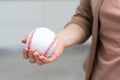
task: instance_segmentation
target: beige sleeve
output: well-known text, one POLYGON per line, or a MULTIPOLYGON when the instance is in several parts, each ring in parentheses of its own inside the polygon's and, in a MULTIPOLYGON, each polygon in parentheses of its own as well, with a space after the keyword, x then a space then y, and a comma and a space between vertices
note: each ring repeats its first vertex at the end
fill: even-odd
POLYGON ((65 28, 70 24, 76 24, 80 26, 85 32, 86 34, 84 39, 83 42, 85 41, 90 37, 92 30, 93 18, 91 9, 90 0, 81 0, 80 3, 81 4, 77 7, 76 12, 71 19, 65 26, 65 28))

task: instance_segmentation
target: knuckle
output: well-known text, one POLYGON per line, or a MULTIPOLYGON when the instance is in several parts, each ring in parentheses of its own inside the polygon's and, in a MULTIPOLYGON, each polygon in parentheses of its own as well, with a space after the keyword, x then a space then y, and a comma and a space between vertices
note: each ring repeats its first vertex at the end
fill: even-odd
POLYGON ((26 48, 24 48, 25 51, 29 51, 28 50, 27 46, 26 48))
POLYGON ((32 52, 35 52, 35 49, 31 49, 32 52))
POLYGON ((33 53, 28 53, 28 55, 30 58, 34 58, 33 53))

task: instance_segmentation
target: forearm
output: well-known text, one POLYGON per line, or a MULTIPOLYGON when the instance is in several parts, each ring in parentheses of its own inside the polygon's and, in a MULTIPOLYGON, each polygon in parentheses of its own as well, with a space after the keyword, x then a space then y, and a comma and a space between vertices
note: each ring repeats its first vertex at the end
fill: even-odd
POLYGON ((67 25, 67 27, 61 31, 57 33, 57 37, 58 36, 64 40, 66 45, 66 47, 67 47, 77 44, 83 43, 86 37, 86 33, 85 32, 79 25, 75 24, 71 24, 67 25))

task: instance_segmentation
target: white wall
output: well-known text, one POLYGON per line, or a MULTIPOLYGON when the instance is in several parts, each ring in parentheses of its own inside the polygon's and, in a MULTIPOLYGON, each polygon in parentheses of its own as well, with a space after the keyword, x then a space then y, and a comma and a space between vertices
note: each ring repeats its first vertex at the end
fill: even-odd
MULTIPOLYGON (((76 8, 79 3, 79 0, 74 0, 76 1, 70 0, 71 1, 67 0, 66 1, 62 0, 57 1, 53 0, 49 1, 50 0, 45 1, 41 0, 42 1, 35 0, 37 1, 0 1, 0 37, 1 35, 0 42, 0 47, 7 47, 14 46, 18 47, 22 44, 20 42, 23 36, 28 33, 34 28, 42 26, 47 27, 51 29, 55 32, 56 32, 63 28, 64 26, 70 19, 74 13, 76 8)), ((86 42, 89 43, 90 41, 86 42)))
POLYGON ((72 16, 75 12, 76 8, 79 3, 79 1, 73 1, 69 0, 71 1, 46 1, 44 6, 45 18, 45 25, 51 27, 49 28, 53 28, 56 32, 57 31, 62 28, 63 28, 66 23, 70 20, 72 16))

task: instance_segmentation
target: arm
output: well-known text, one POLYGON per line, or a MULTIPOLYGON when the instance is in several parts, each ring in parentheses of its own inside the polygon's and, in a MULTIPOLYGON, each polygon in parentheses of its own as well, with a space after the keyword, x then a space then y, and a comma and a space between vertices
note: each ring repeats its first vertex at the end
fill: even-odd
MULTIPOLYGON (((81 4, 78 7, 75 14, 72 18, 70 22, 66 25, 64 29, 57 33, 56 34, 56 38, 57 36, 58 43, 53 55, 51 57, 47 58, 39 54, 36 50, 32 49, 24 48, 23 52, 23 56, 25 59, 29 59, 30 63, 36 63, 40 65, 53 62, 54 61, 60 56, 65 48, 76 44, 80 44, 84 42, 88 39, 91 34, 92 28, 92 14, 90 4, 90 0, 81 0, 81 4)), ((24 43, 26 42, 27 38, 26 36, 22 41, 24 43)))
POLYGON ((64 46, 66 47, 73 46, 74 45, 83 43, 86 37, 86 34, 84 30, 82 30, 84 29, 78 26, 80 25, 74 24, 70 24, 68 25, 67 26, 67 27, 61 31, 56 34, 56 35, 64 40, 66 45, 64 46))
POLYGON ((93 19, 91 7, 90 0, 81 0, 80 5, 77 7, 75 15, 74 14, 72 18, 67 25, 66 24, 65 29, 57 33, 59 36, 63 38, 66 43, 66 46, 72 46, 72 45, 84 43, 90 36, 92 32, 92 29, 93 19))

